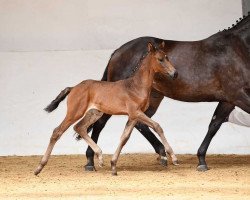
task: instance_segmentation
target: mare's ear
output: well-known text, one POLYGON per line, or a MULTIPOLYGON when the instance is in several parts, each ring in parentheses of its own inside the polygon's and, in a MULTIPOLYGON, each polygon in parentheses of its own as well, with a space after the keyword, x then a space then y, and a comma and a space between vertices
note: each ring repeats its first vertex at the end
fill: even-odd
POLYGON ((162 42, 159 46, 160 49, 164 49, 165 45, 165 41, 162 41, 162 42))
POLYGON ((150 41, 148 44, 148 48, 147 46, 148 50, 148 52, 152 52, 156 49, 155 48, 150 41))

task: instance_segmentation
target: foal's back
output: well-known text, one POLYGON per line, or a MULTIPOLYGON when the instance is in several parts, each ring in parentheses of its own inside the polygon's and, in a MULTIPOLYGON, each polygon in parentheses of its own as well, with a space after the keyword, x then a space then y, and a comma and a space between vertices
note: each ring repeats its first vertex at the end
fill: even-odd
POLYGON ((83 81, 74 87, 70 93, 68 97, 68 105, 74 107, 76 103, 83 112, 90 109, 94 108, 102 112, 107 114, 118 115, 128 115, 127 108, 127 104, 131 104, 134 99, 137 98, 133 94, 132 89, 127 87, 129 80, 125 80, 121 80, 116 82, 111 82, 91 80, 87 80, 83 81))

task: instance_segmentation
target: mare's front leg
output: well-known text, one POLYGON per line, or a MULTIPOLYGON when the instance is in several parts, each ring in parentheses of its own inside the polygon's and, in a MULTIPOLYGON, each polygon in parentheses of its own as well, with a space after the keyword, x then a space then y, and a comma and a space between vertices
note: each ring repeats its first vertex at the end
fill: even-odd
POLYGON ((125 145, 129 138, 134 127, 136 123, 136 121, 134 120, 130 120, 130 118, 126 124, 124 131, 120 139, 120 142, 114 154, 113 155, 111 162, 112 175, 117 175, 117 171, 116 166, 118 158, 123 147, 125 145))
POLYGON ((231 104, 226 102, 220 102, 217 107, 213 115, 211 122, 210 122, 208 131, 203 141, 198 150, 197 154, 199 161, 199 163, 197 169, 199 171, 204 171, 208 170, 208 168, 205 159, 207 150, 210 143, 212 139, 215 135, 219 129, 223 122, 225 122, 226 119, 234 108, 234 105, 231 104))
POLYGON ((163 130, 159 124, 151 119, 152 118, 147 117, 143 112, 138 112, 137 115, 137 119, 142 122, 146 124, 150 127, 154 129, 154 130, 160 137, 167 153, 169 154, 172 160, 172 162, 174 165, 178 165, 178 161, 177 158, 168 142, 164 134, 163 130))

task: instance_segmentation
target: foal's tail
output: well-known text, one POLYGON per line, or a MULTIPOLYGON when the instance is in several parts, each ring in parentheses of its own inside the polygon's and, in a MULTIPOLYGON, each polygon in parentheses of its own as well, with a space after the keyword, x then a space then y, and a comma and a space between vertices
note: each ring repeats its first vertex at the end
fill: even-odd
POLYGON ((68 87, 66 88, 60 92, 60 94, 47 106, 44 110, 50 113, 51 112, 56 109, 61 101, 63 101, 70 92, 72 89, 72 87, 68 87))

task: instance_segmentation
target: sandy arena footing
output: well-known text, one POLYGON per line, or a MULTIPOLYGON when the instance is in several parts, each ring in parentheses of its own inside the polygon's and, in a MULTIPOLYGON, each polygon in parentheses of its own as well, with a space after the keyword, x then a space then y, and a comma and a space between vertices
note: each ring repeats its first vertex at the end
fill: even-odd
POLYGON ((242 200, 246 199, 250 200, 250 155, 208 155, 207 162, 211 168, 208 172, 200 172, 196 171, 197 159, 195 155, 178 155, 180 162, 180 166, 174 166, 169 163, 169 167, 163 167, 158 163, 156 154, 122 154, 118 162, 118 176, 111 176, 110 163, 111 155, 104 155, 105 166, 102 168, 96 167, 98 171, 92 172, 84 172, 85 155, 52 156, 44 169, 39 176, 34 176, 33 172, 37 166, 42 156, 30 156, 20 157, 16 156, 4 157, 0 157, 0 199, 92 199, 96 200, 101 199, 173 199, 224 199, 238 199, 242 200))

